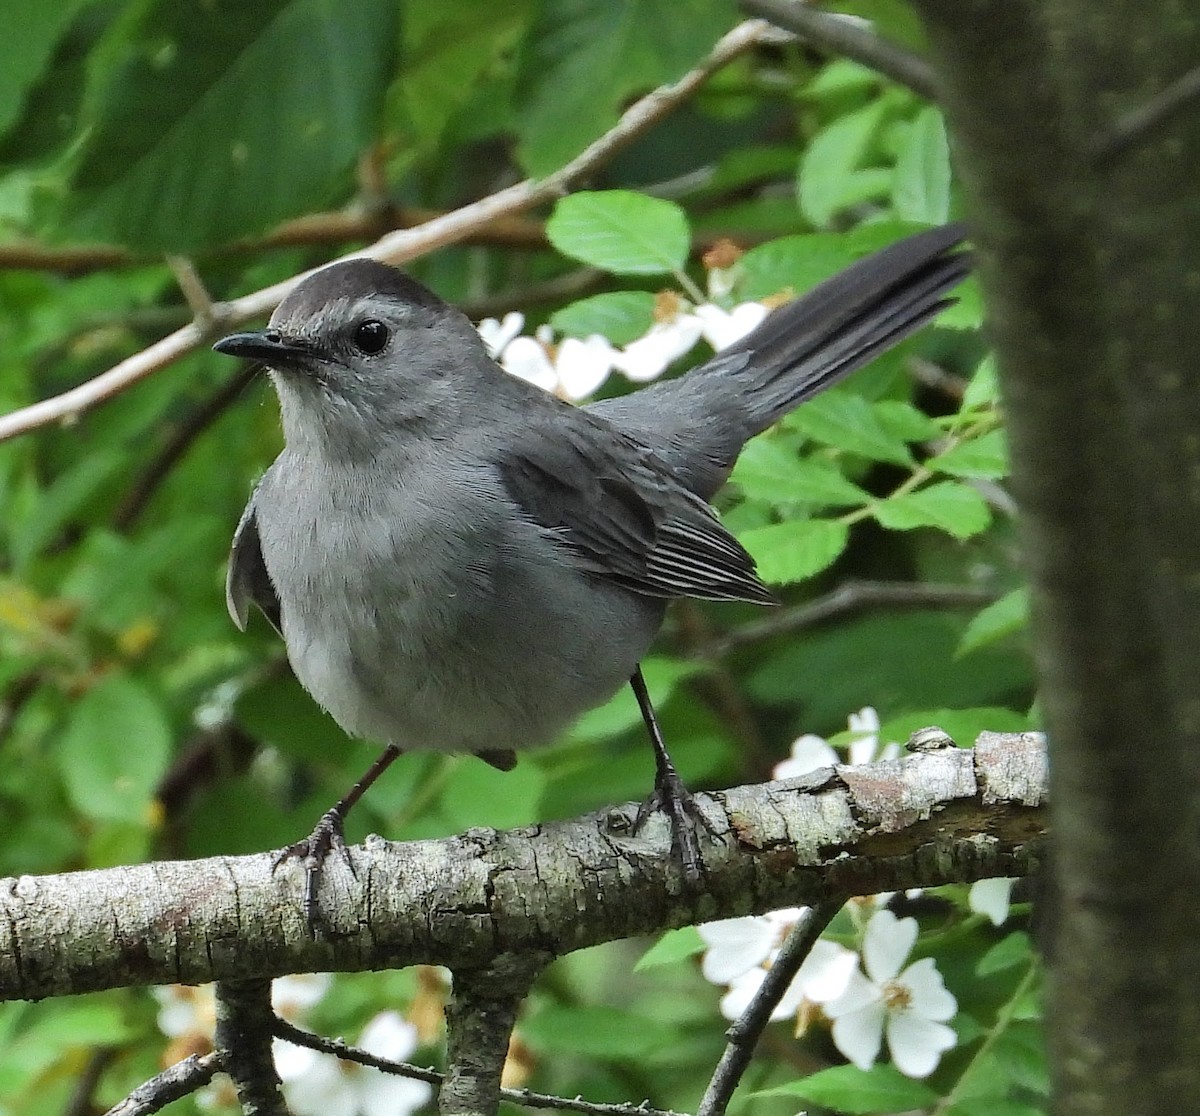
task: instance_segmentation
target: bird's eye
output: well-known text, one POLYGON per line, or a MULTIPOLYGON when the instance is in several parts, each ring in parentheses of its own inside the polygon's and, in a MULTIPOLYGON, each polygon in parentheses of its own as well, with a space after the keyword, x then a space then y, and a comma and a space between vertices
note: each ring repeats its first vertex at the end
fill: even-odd
POLYGON ((389 331, 386 325, 377 319, 368 319, 361 322, 355 327, 353 335, 353 342, 358 349, 368 355, 373 355, 382 351, 389 341, 389 331))

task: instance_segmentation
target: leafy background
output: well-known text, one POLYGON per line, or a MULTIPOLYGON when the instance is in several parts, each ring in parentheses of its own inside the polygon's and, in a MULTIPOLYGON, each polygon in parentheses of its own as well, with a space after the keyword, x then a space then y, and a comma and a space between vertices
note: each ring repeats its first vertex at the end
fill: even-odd
MULTIPOLYGON (((398 222, 450 209, 525 176, 550 173, 614 123, 631 97, 681 75, 738 19, 724 0, 524 0, 215 2, 8 0, 0 60, 0 410, 11 410, 86 380, 191 318, 165 255, 188 255, 215 299, 235 297, 361 246, 398 222), (319 217, 289 237, 268 236, 283 220, 319 217)), ((291 842, 365 769, 374 745, 348 741, 297 687, 265 623, 240 636, 225 614, 222 585, 228 541, 251 485, 281 445, 274 402, 262 381, 233 391, 236 368, 203 350, 74 421, 0 446, 0 876, 259 850, 291 842)), ((764 779, 800 732, 837 733, 849 712, 874 704, 890 740, 936 722, 969 744, 978 730, 1027 728, 1034 696, 995 382, 978 332, 979 300, 971 283, 933 328, 792 415, 745 452, 719 505, 784 600, 782 616, 855 581, 883 581, 912 589, 904 604, 842 609, 819 625, 752 636, 763 615, 749 606, 679 606, 646 669, 678 766, 696 788, 764 779)), ((957 213, 944 128, 938 110, 860 65, 793 44, 760 50, 724 68, 697 97, 603 167, 580 196, 410 265, 419 278, 470 310, 519 307, 567 336, 600 332, 622 345, 649 328, 658 291, 704 288, 703 251, 723 236, 743 247, 739 299, 798 293, 875 247, 957 213), (546 285, 562 279, 578 293, 546 298, 546 285)), ((1037 1113, 1044 1093, 1028 943, 964 914, 962 888, 906 902, 960 1002, 960 1045, 921 1090, 883 1065, 866 1074, 846 1067, 819 1028, 801 1041, 775 1027, 736 1104, 769 1115, 797 1110, 1037 1113)), ((560 960, 527 1005, 519 1029, 531 1086, 692 1109, 724 1042, 715 989, 700 978, 688 937, 665 956, 635 968, 649 942, 623 943, 560 960)), ((565 740, 502 775, 468 758, 404 756, 351 819, 351 839, 376 830, 399 840, 560 817, 645 795, 653 769, 631 698, 624 694, 584 718, 565 740)), ((138 990, 42 1004, 0 1004, 0 1113, 63 1111, 88 1060, 106 1052, 94 1099, 103 1108, 157 1069, 164 1049, 150 996, 138 990)), ((407 973, 341 979, 314 1023, 349 1033, 374 1009, 412 1003, 420 982, 407 973)), ((920 49, 919 29, 902 0, 864 0, 839 9, 871 18, 878 33, 920 49)))

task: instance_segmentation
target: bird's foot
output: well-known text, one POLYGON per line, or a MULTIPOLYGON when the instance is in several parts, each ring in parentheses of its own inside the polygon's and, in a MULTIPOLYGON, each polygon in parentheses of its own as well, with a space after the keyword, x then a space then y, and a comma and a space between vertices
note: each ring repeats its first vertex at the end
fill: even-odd
POLYGON ((636 834, 651 815, 660 811, 667 816, 671 830, 672 853, 681 867, 687 883, 694 884, 702 880, 702 861, 699 842, 699 832, 712 833, 711 828, 692 794, 673 769, 659 775, 653 793, 640 805, 632 829, 636 834))
POLYGON ((335 852, 340 855, 352 875, 356 873, 344 835, 344 810, 341 802, 325 813, 308 836, 282 850, 275 856, 272 867, 273 872, 286 862, 300 859, 305 869, 304 913, 309 932, 315 937, 320 921, 318 890, 322 870, 328 857, 335 852))

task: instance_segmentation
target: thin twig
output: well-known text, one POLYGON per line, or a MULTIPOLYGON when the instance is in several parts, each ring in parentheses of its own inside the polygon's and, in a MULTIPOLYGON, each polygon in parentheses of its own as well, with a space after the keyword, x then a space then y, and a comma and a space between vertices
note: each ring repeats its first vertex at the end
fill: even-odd
MULTIPOLYGON (((658 88, 635 102, 612 128, 559 170, 543 180, 528 179, 411 229, 388 233, 362 252, 351 253, 399 264, 461 240, 489 223, 551 201, 567 192, 573 183, 591 173, 693 95, 712 74, 749 49, 778 33, 762 20, 745 21, 722 38, 703 61, 676 82, 658 88)), ((211 329, 192 322, 98 376, 62 394, 0 417, 0 442, 54 422, 73 422, 85 411, 186 355, 210 339, 218 329, 268 314, 310 271, 226 303, 214 303, 211 329)))
POLYGON ((827 902, 807 909, 797 921, 751 1002, 741 1016, 727 1031, 728 1044, 700 1103, 696 1116, 722 1116, 735 1090, 751 1061, 755 1047, 772 1014, 822 933, 841 908, 841 902, 827 902))
MULTIPOLYGON (((445 1075, 435 1070, 383 1059, 339 1040, 326 1038, 300 1029, 282 1019, 276 1019, 275 1034, 285 1041, 388 1073, 421 1081, 440 1087, 445 1075)), ((645 1103, 637 1104, 600 1103, 539 1093, 523 1089, 500 1089, 501 1100, 529 1107, 583 1113, 589 1116, 682 1116, 674 1111, 651 1108, 645 1103)))
POLYGON ((883 39, 859 23, 794 0, 741 0, 741 8, 751 14, 766 19, 816 45, 861 63, 934 102, 940 99, 938 79, 932 67, 920 56, 893 42, 883 39))
POLYGON ((105 1116, 149 1116, 160 1111, 169 1104, 190 1094, 209 1083, 222 1068, 221 1056, 215 1052, 204 1055, 192 1055, 169 1067, 142 1084, 107 1112, 105 1116))
POLYGON ((217 420, 256 376, 261 366, 256 364, 244 364, 211 396, 188 415, 175 428, 166 442, 149 463, 124 497, 113 515, 113 527, 122 533, 133 527, 172 468, 184 455, 193 442, 217 420))
POLYGON ((793 608, 782 609, 760 621, 742 626, 698 649, 695 655, 705 659, 720 658, 739 648, 819 624, 844 614, 868 608, 894 607, 903 608, 939 607, 943 608, 978 607, 995 601, 999 595, 991 589, 976 586, 893 582, 851 581, 843 584, 828 594, 793 608))
POLYGON ((194 318, 203 326, 211 322, 214 302, 198 273, 193 262, 187 257, 168 254, 166 258, 168 266, 174 275, 194 318))

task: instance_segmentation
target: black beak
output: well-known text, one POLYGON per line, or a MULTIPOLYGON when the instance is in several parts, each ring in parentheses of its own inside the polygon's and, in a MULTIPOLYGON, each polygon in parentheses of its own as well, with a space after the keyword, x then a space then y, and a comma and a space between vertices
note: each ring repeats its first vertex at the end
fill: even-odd
POLYGON ((269 329, 264 331, 235 333, 222 338, 213 345, 215 352, 256 361, 272 366, 292 366, 311 362, 313 354, 309 349, 286 341, 277 330, 269 329))

